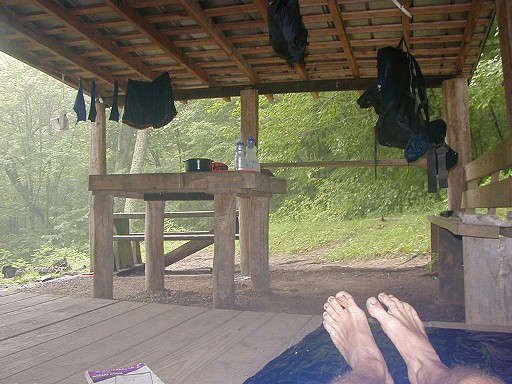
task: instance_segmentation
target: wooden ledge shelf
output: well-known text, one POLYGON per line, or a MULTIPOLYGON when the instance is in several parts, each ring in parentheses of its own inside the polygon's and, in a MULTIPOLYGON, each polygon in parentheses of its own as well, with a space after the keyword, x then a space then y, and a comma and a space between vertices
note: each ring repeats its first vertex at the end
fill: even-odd
POLYGON ((501 236, 511 237, 512 228, 508 227, 502 227, 494 225, 481 225, 464 223, 458 218, 449 218, 432 215, 427 217, 431 223, 436 225, 449 231, 453 234, 459 236, 490 238, 497 239, 501 236))

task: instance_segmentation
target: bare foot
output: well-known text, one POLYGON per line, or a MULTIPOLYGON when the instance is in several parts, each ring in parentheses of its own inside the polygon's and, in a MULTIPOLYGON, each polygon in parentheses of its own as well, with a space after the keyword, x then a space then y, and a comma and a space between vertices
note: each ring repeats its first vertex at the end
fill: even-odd
POLYGON ((370 329, 366 315, 362 309, 358 307, 351 295, 345 292, 341 291, 334 297, 330 296, 324 305, 323 324, 330 336, 334 344, 350 366, 354 372, 364 377, 370 377, 381 383, 392 384, 393 380, 389 372, 385 361, 381 352, 376 344, 370 329))
POLYGON ((407 365, 409 381, 414 384, 429 383, 439 383, 440 377, 447 374, 449 370, 441 361, 429 340, 423 324, 416 311, 410 304, 400 301, 394 296, 381 293, 378 298, 372 297, 367 300, 367 308, 370 314, 380 322, 383 330, 391 340, 398 350, 407 365), (382 302, 387 307, 387 311, 381 304, 382 302))

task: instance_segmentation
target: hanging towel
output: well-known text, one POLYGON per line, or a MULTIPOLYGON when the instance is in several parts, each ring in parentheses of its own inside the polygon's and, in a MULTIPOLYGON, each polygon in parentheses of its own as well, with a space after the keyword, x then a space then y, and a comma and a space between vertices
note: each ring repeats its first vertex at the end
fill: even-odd
POLYGON ((86 109, 84 97, 83 93, 82 80, 80 77, 78 92, 76 96, 73 109, 75 112, 77 116, 77 123, 80 121, 86 121, 86 109))
POLYGON ((169 123, 177 114, 174 104, 170 75, 166 72, 150 82, 130 80, 128 82, 126 93, 122 122, 134 128, 143 129, 151 127, 158 128, 162 127, 169 123))
POLYGON ((114 82, 114 90, 113 94, 111 112, 109 118, 109 120, 118 122, 120 117, 119 113, 118 104, 118 82, 116 79, 114 82))
POLYGON ((93 80, 91 86, 91 105, 88 118, 89 121, 95 121, 97 112, 96 113, 95 98, 96 100, 95 93, 95 80, 93 80))

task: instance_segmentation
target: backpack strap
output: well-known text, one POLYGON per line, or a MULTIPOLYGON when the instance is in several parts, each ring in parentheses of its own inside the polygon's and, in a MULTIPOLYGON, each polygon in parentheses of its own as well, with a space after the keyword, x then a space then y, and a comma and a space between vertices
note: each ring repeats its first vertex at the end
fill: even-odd
POLYGON ((415 78, 415 82, 412 87, 417 90, 420 102, 420 106, 425 114, 425 121, 427 124, 430 120, 428 98, 426 93, 425 82, 421 69, 416 59, 411 55, 409 55, 411 59, 414 66, 414 70, 416 75, 415 78))
POLYGON ((436 169, 437 165, 436 154, 435 147, 431 146, 428 150, 426 155, 427 159, 427 187, 428 193, 437 193, 438 189, 437 184, 437 173, 436 169))

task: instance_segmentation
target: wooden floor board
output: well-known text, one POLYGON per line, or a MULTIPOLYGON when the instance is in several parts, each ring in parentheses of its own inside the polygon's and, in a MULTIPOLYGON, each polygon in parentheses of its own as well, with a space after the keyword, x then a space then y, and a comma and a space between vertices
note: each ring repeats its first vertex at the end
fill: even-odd
POLYGON ((0 291, 0 306, 4 305, 5 304, 9 304, 13 302, 36 296, 38 296, 37 294, 33 293, 22 293, 13 291, 9 291, 3 290, 5 291, 0 291))
POLYGON ((191 370, 190 374, 186 375, 185 382, 196 383, 212 383, 243 382, 261 369, 260 364, 252 362, 269 361, 300 341, 304 336, 317 328, 320 324, 319 316, 306 316, 298 317, 294 315, 279 314, 243 338, 234 339, 234 343, 227 348, 220 351, 214 356, 203 362, 202 369, 191 370))
POLYGON ((57 322, 40 329, 36 332, 28 332, 6 339, 0 343, 0 355, 5 357, 11 354, 18 353, 24 350, 38 345, 43 343, 47 343, 54 339, 70 335, 70 334, 110 319, 118 319, 114 321, 122 321, 122 317, 118 317, 131 311, 142 307, 148 305, 148 303, 126 302, 121 303, 112 301, 111 306, 102 307, 94 311, 90 311, 80 316, 71 317, 63 321, 57 322))
POLYGON ((2 364, 0 379, 1 384, 32 383, 85 383, 84 372, 90 369, 101 369, 126 366, 141 362, 146 363, 166 384, 177 383, 241 383, 258 371, 269 361, 297 342, 321 324, 321 316, 296 315, 209 309, 158 304, 123 302, 111 300, 67 298, 42 295, 5 302, 5 314, 10 314, 11 328, 19 321, 24 322, 24 334, 10 333, 0 345, 0 360, 2 364), (27 319, 36 321, 34 331, 27 327, 27 319), (20 306, 19 301, 29 300, 34 307, 20 306), (37 322, 33 314, 37 312, 45 320, 37 322), (54 306, 59 303, 63 304, 59 310, 54 306))
MULTIPOLYGON (((9 322, 8 319, 4 319, 0 315, 0 321, 2 321, 0 341, 6 338, 12 337, 68 319, 97 309, 106 306, 111 305, 113 301, 81 298, 80 299, 74 298, 62 297, 62 298, 44 303, 44 309, 40 305, 33 307, 33 310, 26 308, 20 311, 21 317, 17 315, 17 322, 9 322)), ((13 312, 3 315, 3 317, 13 318, 13 312)))
MULTIPOLYGON (((10 375, 17 374, 19 382, 30 382, 31 372, 21 372, 30 364, 37 365, 45 363, 55 367, 70 368, 70 359, 81 371, 90 366, 86 363, 91 360, 93 364, 98 364, 112 352, 116 354, 135 345, 141 339, 139 329, 148 328, 155 329, 155 319, 162 314, 173 310, 177 306, 164 306, 153 304, 147 304, 143 309, 123 318, 111 318, 102 322, 77 331, 68 337, 62 337, 47 342, 42 345, 27 349, 3 359, 3 363, 10 375)), ((44 373, 40 378, 44 382, 52 383, 58 381, 60 375, 65 374, 66 370, 55 369, 44 373)))
POLYGON ((11 316, 5 316, 12 312, 25 310, 27 315, 30 314, 36 314, 41 307, 45 305, 51 305, 52 302, 56 300, 62 300, 66 297, 55 295, 33 295, 27 296, 20 294, 13 297, 12 296, 2 297, 1 299, 11 298, 12 301, 6 305, 0 306, 0 321, 11 316), (16 299, 17 296, 20 299, 16 299))
MULTIPOLYGON (((145 360, 153 362, 163 377, 163 381, 174 382, 190 382, 189 377, 194 373, 200 370, 219 355, 229 350, 241 339, 248 339, 264 324, 277 315, 271 313, 239 312, 241 313, 207 331, 196 332, 192 329, 203 329, 202 325, 192 328, 186 328, 188 323, 170 330, 166 335, 171 340, 181 334, 180 342, 157 350, 152 350, 150 345, 146 345, 145 360)), ((224 311, 217 311, 212 314, 217 317, 224 311)), ((211 378, 206 381, 212 383, 211 378)), ((199 318, 196 320, 204 320, 199 318)))
MULTIPOLYGON (((188 307, 180 307, 179 315, 168 313, 156 322, 152 322, 150 329, 141 330, 138 338, 133 338, 122 341, 130 345, 114 354, 110 359, 107 358, 81 370, 91 369, 93 366, 99 369, 118 366, 122 366, 125 361, 143 362, 151 366, 162 360, 166 364, 172 364, 171 370, 180 369, 187 366, 191 356, 190 349, 195 351, 194 346, 199 346, 204 335, 217 334, 220 327, 244 312, 232 311, 210 310, 188 307), (185 319, 185 314, 189 318, 184 321, 178 321, 185 319)), ((178 379, 169 382, 180 382, 178 379)), ((192 359, 198 359, 197 354, 192 359)))

